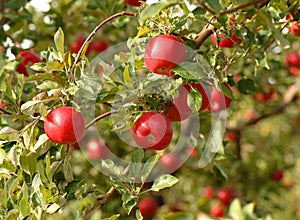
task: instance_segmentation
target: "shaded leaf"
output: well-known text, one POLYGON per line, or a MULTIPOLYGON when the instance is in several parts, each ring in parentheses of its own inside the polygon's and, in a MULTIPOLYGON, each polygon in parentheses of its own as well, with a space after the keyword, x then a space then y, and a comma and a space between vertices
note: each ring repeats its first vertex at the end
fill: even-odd
POLYGON ((55 33, 54 37, 54 41, 56 48, 60 53, 63 58, 64 54, 64 35, 63 30, 59 27, 57 32, 55 33))
POLYGON ((141 13, 139 17, 139 22, 142 23, 146 21, 149 18, 156 15, 160 12, 165 8, 170 6, 173 5, 177 4, 179 2, 176 0, 162 0, 158 2, 150 5, 144 8, 141 13))
POLYGON ((238 87, 239 91, 245 94, 250 94, 256 92, 257 89, 256 88, 254 81, 250 79, 240 79, 238 83, 238 87))

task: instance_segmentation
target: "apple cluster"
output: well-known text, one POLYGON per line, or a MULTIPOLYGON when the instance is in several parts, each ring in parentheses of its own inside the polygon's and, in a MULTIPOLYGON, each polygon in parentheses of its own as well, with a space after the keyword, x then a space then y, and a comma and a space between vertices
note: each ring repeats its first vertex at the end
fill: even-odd
POLYGON ((293 51, 291 52, 286 56, 285 61, 285 62, 290 69, 290 74, 295 76, 296 74, 297 76, 300 68, 300 56, 298 52, 294 51, 293 51))
POLYGON ((213 203, 213 204, 210 209, 210 213, 212 217, 216 218, 220 218, 225 216, 226 212, 226 207, 228 207, 231 203, 234 198, 235 198, 235 194, 233 190, 229 188, 220 188, 215 196, 215 189, 211 186, 207 186, 204 190, 204 197, 209 200, 217 200, 217 203, 213 203))
MULTIPOLYGON (((136 120, 132 129, 131 128, 131 133, 137 145, 145 149, 162 150, 166 148, 170 143, 172 139, 172 126, 171 122, 175 122, 182 121, 188 118, 193 112, 188 103, 188 97, 192 90, 200 93, 202 97, 201 107, 197 110, 200 112, 207 110, 214 112, 220 111, 230 106, 232 99, 221 91, 222 89, 212 86, 211 90, 204 88, 202 84, 198 82, 190 82, 181 85, 178 90, 178 96, 172 100, 172 104, 164 114, 155 111, 142 113, 140 117, 136 120)), ((148 70, 153 73, 172 77, 175 73, 173 70, 174 67, 182 62, 186 60, 186 51, 184 41, 177 37, 172 35, 159 35, 150 39, 146 46, 144 54, 144 63, 148 70)), ((231 93, 231 90, 228 84, 225 82, 221 85, 231 93)), ((169 170, 167 166, 166 170, 169 170)))

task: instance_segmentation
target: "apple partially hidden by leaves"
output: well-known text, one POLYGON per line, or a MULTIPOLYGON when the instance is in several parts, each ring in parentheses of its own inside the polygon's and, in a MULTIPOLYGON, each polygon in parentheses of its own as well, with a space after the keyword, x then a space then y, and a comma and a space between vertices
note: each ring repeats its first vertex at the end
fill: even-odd
POLYGON ((300 24, 297 22, 293 22, 288 29, 289 29, 289 31, 292 35, 296 36, 300 36, 300 24))
POLYGON ((146 46, 144 56, 144 61, 146 66, 151 72, 163 75, 169 75, 173 74, 172 69, 177 65, 185 60, 186 56, 185 46, 183 41, 175 36, 171 35, 159 35, 161 36, 156 36, 150 39, 146 46))
POLYGON ((17 66, 16 71, 23 75, 27 76, 29 75, 27 70, 27 66, 30 66, 34 64, 42 61, 41 58, 34 53, 30 51, 22 51, 16 56, 19 58, 21 58, 21 61, 19 65, 17 66))
POLYGON ((51 140, 56 143, 63 144, 70 144, 74 143, 78 141, 82 138, 84 131, 85 127, 85 123, 83 115, 79 112, 78 112, 72 107, 60 107, 53 110, 45 116, 44 128, 45 132, 49 138, 51 140))
POLYGON ((193 83, 190 85, 181 85, 179 88, 178 93, 178 97, 176 97, 173 101, 173 106, 169 108, 167 115, 168 118, 172 121, 180 121, 184 120, 190 116, 192 114, 193 110, 189 107, 188 102, 188 96, 190 93, 192 89, 194 89, 201 94, 202 99, 201 102, 201 106, 198 111, 199 112, 203 111, 204 110, 208 107, 209 102, 208 98, 207 93, 200 83, 193 83))
POLYGON ((232 48, 236 45, 237 45, 241 44, 242 40, 241 38, 237 37, 236 33, 229 37, 223 33, 218 35, 217 36, 217 40, 216 37, 213 33, 211 36, 212 40, 214 43, 214 44, 220 46, 218 47, 227 48, 232 48))
POLYGON ((153 196, 149 196, 145 198, 144 198, 138 202, 138 206, 140 210, 141 214, 144 218, 152 218, 155 214, 158 208, 158 203, 155 198, 151 197, 153 196))
POLYGON ((171 143, 172 137, 173 132, 171 123, 169 119, 164 115, 160 113, 156 112, 145 112, 138 118, 134 124, 133 128, 130 130, 133 137, 137 145, 143 148, 157 150, 161 150, 165 148, 171 143))
POLYGON ((228 96, 232 95, 232 92, 228 84, 224 82, 221 86, 222 91, 221 91, 215 86, 213 86, 213 89, 209 98, 209 102, 208 109, 209 110, 212 112, 217 112, 225 109, 229 107, 232 102, 232 98, 228 96), (224 90, 224 94, 223 92, 224 90), (226 95, 227 94, 229 95, 226 95))
MULTIPOLYGON (((76 53, 77 54, 84 43, 85 41, 86 40, 82 37, 84 36, 78 36, 75 42, 70 44, 70 50, 72 53, 76 53)), ((91 53, 92 49, 92 47, 91 42, 88 46, 88 48, 87 48, 85 53, 87 56, 91 53)))
POLYGON ((101 143, 98 139, 93 139, 89 141, 87 145, 87 152, 88 156, 92 159, 98 160, 99 159, 106 159, 108 157, 109 153, 109 151, 106 145, 101 143))

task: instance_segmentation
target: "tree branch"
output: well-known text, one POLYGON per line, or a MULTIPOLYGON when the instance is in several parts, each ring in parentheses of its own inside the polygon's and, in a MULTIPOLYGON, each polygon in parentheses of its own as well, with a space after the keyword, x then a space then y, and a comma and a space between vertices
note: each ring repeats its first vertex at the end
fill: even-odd
POLYGON ((216 14, 215 11, 214 11, 206 5, 203 1, 204 0, 198 0, 198 2, 200 5, 201 6, 206 10, 210 12, 211 14, 215 15, 216 14))
POLYGON ((247 2, 239 5, 239 6, 231 8, 227 10, 224 10, 220 11, 220 13, 221 15, 228 14, 232 13, 241 9, 248 7, 252 5, 256 5, 260 8, 267 4, 270 0, 253 0, 248 2, 247 2))
POLYGON ((112 112, 110 111, 105 113, 104 113, 98 116, 91 121, 87 124, 86 123, 85 130, 87 129, 94 124, 100 120, 112 114, 112 112))
POLYGON ((96 27, 85 40, 83 44, 77 54, 74 62, 71 69, 70 73, 71 77, 74 77, 74 73, 77 63, 78 63, 83 52, 84 47, 89 43, 99 29, 104 25, 109 22, 118 17, 125 16, 132 16, 137 17, 137 14, 132 12, 126 12, 122 11, 124 12, 117 13, 109 17, 104 20, 97 26, 96 27))
POLYGON ((95 211, 102 208, 104 205, 113 194, 115 192, 115 188, 113 187, 111 187, 106 193, 103 198, 102 198, 100 203, 96 206, 91 209, 84 217, 83 220, 88 220, 95 211))
POLYGON ((197 48, 199 49, 205 40, 212 34, 213 34, 214 30, 214 26, 210 25, 207 25, 199 34, 195 40, 196 49, 197 48))

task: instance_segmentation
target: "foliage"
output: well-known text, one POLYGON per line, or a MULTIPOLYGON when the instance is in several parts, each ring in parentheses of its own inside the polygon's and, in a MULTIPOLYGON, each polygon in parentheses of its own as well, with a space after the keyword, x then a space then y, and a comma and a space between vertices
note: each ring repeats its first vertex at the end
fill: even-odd
POLYGON ((224 187, 233 189, 236 197, 226 209, 226 219, 296 219, 300 217, 300 194, 299 127, 299 75, 289 75, 290 68, 284 61, 288 53, 299 50, 299 36, 291 35, 288 28, 292 22, 300 22, 299 2, 295 0, 232 1, 196 0, 161 0, 153 4, 148 1, 139 7, 131 7, 122 0, 114 1, 91 0, 87 1, 58 0, 50 1, 47 10, 39 11, 27 1, 4 0, 0 4, 0 42, 0 215, 2 219, 143 219, 137 207, 138 201, 150 194, 156 197, 160 206, 154 219, 200 219, 204 216, 208 218, 210 207, 217 203, 217 198, 209 199, 202 192, 207 185, 217 189, 224 187), (165 113, 177 95, 180 84, 199 81, 207 88, 215 86, 234 101, 226 111, 216 112, 195 112, 201 106, 202 95, 194 89, 188 97, 188 105, 195 111, 188 121, 173 122, 173 141, 165 150, 155 151, 138 148, 130 135, 130 130, 136 120, 144 111, 155 111, 165 113), (171 76, 150 73, 145 67, 143 54, 149 38, 163 34, 171 34, 184 39, 187 52, 186 61, 175 67, 171 76), (43 126, 46 114, 61 106, 72 106, 83 113, 86 121, 86 130, 84 138, 73 144, 63 145, 52 142, 44 132, 43 126), (86 149, 87 141, 98 138, 109 147, 111 157, 97 160, 89 158, 86 149), (15 71, 22 59, 16 55, 22 50, 32 50, 41 57, 42 61, 26 67, 29 73, 28 77, 15 71), (161 155, 174 152, 180 156, 181 166, 172 173, 165 173, 160 164, 161 155), (211 35, 219 36, 220 32, 224 34, 218 41, 235 34, 243 41, 232 48, 217 47, 211 39, 211 35), (100 53, 94 50, 87 54, 94 41, 108 41, 111 47, 100 53), (71 52, 70 45, 79 35, 87 39, 79 53, 71 52), (272 180, 272 173, 279 170, 283 172, 283 179, 272 180), (107 18, 112 18, 98 29, 93 29, 107 18), (232 92, 221 82, 226 82, 231 86, 232 92), (191 146, 195 154, 190 153, 191 146))

